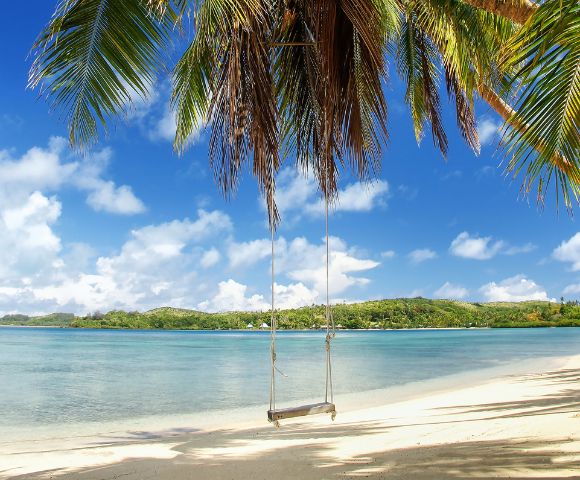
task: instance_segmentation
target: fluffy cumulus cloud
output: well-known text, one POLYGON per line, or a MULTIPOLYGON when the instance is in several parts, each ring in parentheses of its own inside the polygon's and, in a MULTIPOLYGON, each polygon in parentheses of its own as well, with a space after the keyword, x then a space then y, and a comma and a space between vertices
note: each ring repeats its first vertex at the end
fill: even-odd
POLYGON ((449 248, 449 252, 455 256, 468 259, 483 260, 488 260, 499 254, 506 255, 515 255, 528 253, 534 251, 537 247, 533 243, 528 243, 521 245, 510 245, 506 242, 502 240, 493 240, 491 236, 483 237, 471 234, 467 232, 462 232, 453 240, 449 248))
MULTIPOLYGON (((270 295, 267 302, 264 295, 256 293, 248 293, 248 286, 230 279, 226 281, 219 282, 217 293, 211 299, 199 303, 198 306, 201 310, 214 312, 233 311, 255 310, 264 311, 271 308, 270 295)), ((276 284, 274 289, 275 293, 275 308, 280 309, 295 308, 315 303, 318 298, 318 292, 307 287, 301 283, 297 283, 286 285, 276 284)))
POLYGON ((204 301, 199 303, 198 308, 208 311, 233 311, 256 310, 265 310, 270 306, 265 301, 263 295, 257 294, 247 295, 248 287, 231 279, 220 282, 218 286, 218 293, 210 300, 204 301))
POLYGON ((539 285, 522 274, 505 279, 497 283, 491 282, 482 286, 480 291, 487 301, 512 302, 526 301, 530 300, 545 301, 550 301, 547 292, 539 285))
MULTIPOLYGON (((376 261, 356 258, 343 251, 336 251, 330 253, 329 270, 329 293, 333 295, 344 292, 348 288, 355 285, 366 285, 371 281, 367 278, 351 275, 351 274, 370 270, 379 265, 376 261)), ((306 268, 300 268, 294 269, 288 272, 288 276, 293 279, 304 282, 313 286, 316 291, 323 291, 326 287, 326 269, 325 265, 307 265, 306 268)))
POLYGON ((0 285, 36 276, 41 276, 47 271, 59 267, 60 263, 58 255, 61 249, 61 241, 52 230, 52 226, 61 215, 61 204, 53 197, 47 197, 36 191, 22 199, 22 203, 15 205, 10 202, 9 206, 4 203, 0 208, 0 229, 2 233, 0 237, 0 285))
POLYGON ((499 253, 505 244, 501 241, 492 242, 492 237, 483 237, 473 236, 466 232, 462 232, 452 241, 449 250, 452 255, 464 258, 480 260, 486 260, 492 258, 499 253))
POLYGON ((19 158, 14 158, 8 151, 0 151, 0 200, 3 204, 18 203, 37 190, 42 193, 55 192, 66 185, 87 193, 87 203, 95 210, 118 214, 132 214, 144 212, 146 206, 135 196, 130 186, 125 185, 117 186, 114 182, 102 179, 112 156, 112 151, 107 148, 89 155, 81 159, 68 152, 66 140, 60 137, 50 138, 48 148, 34 147, 30 149, 19 158))
POLYGON ((553 257, 557 260, 568 263, 570 264, 573 271, 580 271, 580 232, 563 242, 553 251, 553 257))
MULTIPOLYGON (((114 254, 98 256, 92 248, 83 244, 64 245, 51 228, 61 214, 61 205, 56 199, 34 191, 20 206, 2 209, 1 226, 7 234, 0 237, 0 314, 13 312, 34 313, 65 311, 81 314, 114 309, 144 310, 164 305, 187 308, 195 307, 210 311, 237 310, 264 310, 269 308, 270 295, 267 281, 253 281, 251 271, 268 270, 270 243, 265 239, 236 243, 233 236, 233 226, 229 216, 220 211, 199 210, 196 217, 143 226, 132 230, 124 244, 114 254), (222 263, 221 251, 225 252, 227 261, 222 263)), ((281 237, 276 244, 277 264, 276 304, 278 308, 291 308, 324 301, 326 289, 326 242, 312 243, 301 236, 290 240, 281 237)), ((329 261, 330 295, 336 300, 351 288, 367 285, 371 281, 364 274, 379 265, 339 238, 331 236, 329 261)))
POLYGON ((145 209, 144 204, 133 193, 130 187, 124 185, 117 188, 112 180, 107 182, 99 182, 99 186, 90 193, 87 198, 87 202, 94 210, 126 215, 131 214, 142 213, 145 209))
MULTIPOLYGON (((49 283, 58 289, 70 279, 71 271, 87 266, 86 259, 91 255, 89 246, 80 244, 64 245, 54 228, 61 216, 63 208, 57 196, 62 187, 74 188, 87 194, 87 202, 97 209, 123 214, 136 213, 144 209, 142 202, 136 198, 129 187, 124 185, 118 187, 113 183, 102 178, 112 153, 107 149, 79 158, 68 152, 66 139, 55 137, 50 140, 47 147, 33 147, 20 156, 15 156, 11 151, 0 151, 0 262, 0 288, 4 288, 0 300, 0 310, 17 309, 27 311, 27 306, 41 310, 47 305, 53 305, 46 292, 41 294, 40 288, 48 288, 49 283), (108 197, 101 194, 102 190, 109 192, 108 197)), ((76 283, 71 280, 67 288, 74 290, 76 283)))
POLYGON ((430 249, 427 248, 423 249, 418 249, 411 251, 408 255, 409 260, 414 264, 419 264, 424 262, 430 260, 437 258, 437 253, 430 249))
MULTIPOLYGON (((116 254, 109 256, 102 256, 93 261, 94 253, 87 247, 77 244, 64 255, 59 239, 45 232, 43 237, 44 257, 36 260, 34 266, 35 276, 25 277, 26 265, 11 266, 20 273, 20 278, 10 278, 6 272, 0 270, 0 311, 38 312, 59 310, 80 313, 117 308, 128 309, 146 309, 162 305, 191 306, 191 298, 199 295, 198 266, 208 262, 208 256, 216 258, 211 249, 205 250, 196 247, 200 244, 229 233, 232 228, 230 218, 221 211, 208 212, 200 209, 195 220, 186 219, 146 226, 132 231, 130 237, 116 254)), ((36 204, 28 209, 32 212, 51 208, 50 201, 39 197, 35 199, 36 204)), ((54 210, 51 218, 56 218, 58 211, 54 210)), ((26 222, 22 223, 19 228, 26 228, 26 222)), ((14 256, 14 247, 9 250, 14 256)))
POLYGON ((307 287, 303 283, 300 282, 287 285, 281 285, 276 283, 274 288, 275 296, 276 308, 286 309, 291 308, 297 308, 302 306, 309 305, 319 302, 320 300, 318 291, 307 287))
POLYGON ((445 282, 441 287, 434 292, 434 296, 437 298, 446 299, 463 299, 469 294, 468 290, 460 285, 453 284, 449 282, 445 282))
MULTIPOLYGON (((320 196, 316 182, 312 177, 307 178, 296 173, 294 169, 286 168, 279 174, 276 196, 276 201, 281 214, 290 221, 299 219, 304 214, 313 217, 324 215, 325 209, 324 203, 320 196)), ((330 208, 334 212, 365 212, 370 211, 377 207, 385 207, 389 193, 389 184, 383 180, 378 180, 373 182, 356 182, 348 184, 338 192, 338 201, 330 208)))
MULTIPOLYGON (((313 244, 301 236, 289 241, 282 237, 275 242, 275 258, 276 271, 292 280, 306 285, 316 292, 323 292, 326 288, 326 248, 324 240, 317 244, 313 244)), ((337 237, 330 237, 329 277, 330 281, 330 295, 342 293, 351 287, 369 284, 369 279, 357 274, 374 269, 379 263, 369 259, 360 258, 359 253, 353 248, 349 248, 345 241, 337 237)), ((247 267, 269 258, 271 254, 271 244, 269 239, 260 239, 247 242, 231 243, 228 250, 229 261, 232 268, 247 267)), ((309 299, 317 298, 311 295, 309 299)))

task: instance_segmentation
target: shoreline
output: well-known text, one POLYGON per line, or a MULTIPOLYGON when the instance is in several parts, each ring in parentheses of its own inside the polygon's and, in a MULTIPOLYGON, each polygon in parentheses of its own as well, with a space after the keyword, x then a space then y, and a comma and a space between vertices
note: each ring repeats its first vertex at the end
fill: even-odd
MULTIPOLYGON (((0 328, 17 328, 62 329, 82 331, 139 331, 170 332, 234 332, 239 333, 243 332, 250 333, 269 333, 271 329, 184 329, 140 328, 105 328, 83 327, 40 325, 18 325, 0 324, 0 328)), ((478 330, 495 330, 520 329, 527 330, 560 328, 564 329, 571 328, 580 328, 580 325, 555 325, 551 326, 502 326, 496 327, 492 326, 478 327, 424 327, 402 328, 359 328, 349 329, 345 328, 335 329, 336 332, 354 332, 361 331, 365 332, 380 331, 450 331, 459 330, 463 331, 478 330)), ((313 329, 282 329, 278 328, 276 333, 287 332, 325 332, 327 328, 313 329)))
MULTIPOLYGON (((580 417, 578 411, 580 391, 570 395, 574 383, 562 381, 573 377, 577 384, 580 379, 580 355, 566 357, 551 357, 518 364, 442 377, 436 381, 416 382, 415 388, 396 388, 345 395, 336 398, 338 417, 334 424, 325 416, 303 418, 284 422, 280 431, 267 424, 263 407, 242 409, 240 417, 226 410, 204 424, 177 415, 158 429, 145 427, 139 430, 116 429, 96 435, 0 442, 0 478, 12 478, 17 475, 32 479, 40 471, 51 470, 54 478, 64 469, 72 470, 62 478, 77 479, 114 478, 124 472, 128 463, 137 473, 128 479, 144 478, 142 469, 150 462, 162 464, 174 473, 151 478, 185 478, 185 472, 175 473, 172 459, 179 457, 178 466, 191 462, 200 468, 204 468, 199 456, 192 458, 182 451, 184 445, 196 445, 196 451, 213 452, 210 457, 218 455, 221 464, 237 469, 244 456, 234 456, 237 460, 225 461, 221 457, 226 439, 234 438, 258 448, 258 452, 269 452, 269 442, 282 442, 289 432, 299 437, 302 431, 308 432, 310 440, 316 444, 323 438, 341 451, 344 435, 351 440, 350 449, 360 449, 359 443, 349 435, 349 429, 358 432, 369 422, 381 431, 380 436, 392 437, 385 455, 410 447, 407 435, 399 438, 389 424, 403 422, 396 430, 403 434, 417 424, 422 424, 422 433, 416 439, 421 443, 438 434, 436 426, 445 409, 456 412, 452 423, 469 438, 484 435, 471 430, 471 421, 498 423, 491 430, 505 429, 503 410, 506 405, 520 402, 524 410, 527 401, 533 407, 542 404, 541 410, 550 409, 549 401, 558 403, 557 397, 567 390, 566 402, 576 406, 569 415, 552 410, 534 416, 533 412, 522 415, 521 433, 528 433, 527 428, 552 416, 556 426, 569 435, 580 460, 580 417), (467 412, 465 402, 481 402, 480 408, 467 412), (483 419, 470 419, 476 411, 487 413, 483 419), (98 469, 100 477, 93 477, 89 473, 98 469), (561 381, 546 382, 552 377, 561 381), (252 417, 252 411, 261 417, 252 417)), ((299 444, 291 443, 282 452, 276 450, 286 465, 297 455, 305 454, 299 444)), ((548 440, 554 428, 546 424, 546 431, 536 427, 536 436, 548 440)), ((286 476, 280 471, 271 478, 319 478, 310 470, 302 477, 286 476)), ((198 478, 225 478, 208 472, 198 478)), ((508 430, 519 431, 510 421, 508 430)))
MULTIPOLYGON (((265 399, 263 404, 225 409, 209 409, 194 413, 173 414, 136 417, 120 422, 115 420, 82 423, 35 425, 26 426, 26 433, 11 437, 4 432, 4 439, 0 438, 0 455, 3 446, 8 445, 32 443, 40 441, 73 441, 84 438, 96 440, 113 436, 130 437, 134 431, 142 432, 146 431, 156 436, 163 437, 165 431, 169 437, 174 431, 186 430, 212 432, 224 427, 224 419, 228 422, 227 426, 234 429, 255 427, 261 425, 268 425, 266 414, 268 407, 265 399)), ((486 384, 495 380, 529 373, 533 370, 557 369, 577 356, 549 356, 528 361, 524 364, 520 361, 489 367, 474 369, 411 382, 357 392, 343 393, 335 395, 335 402, 338 412, 362 410, 452 391, 460 384, 464 388, 486 384)), ((319 402, 321 398, 305 397, 294 401, 280 401, 277 406, 283 408, 298 404, 305 405, 319 402)))

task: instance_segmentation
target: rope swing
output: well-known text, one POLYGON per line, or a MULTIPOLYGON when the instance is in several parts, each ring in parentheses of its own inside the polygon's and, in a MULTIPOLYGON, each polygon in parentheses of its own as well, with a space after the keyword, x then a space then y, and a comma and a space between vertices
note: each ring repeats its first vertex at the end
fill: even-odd
POLYGON ((269 204, 271 239, 271 367, 270 402, 270 407, 268 411, 268 420, 278 428, 280 426, 279 421, 283 419, 325 413, 330 413, 333 421, 336 415, 333 394, 331 348, 331 342, 335 335, 335 326, 330 305, 329 288, 329 256, 330 252, 329 239, 329 203, 328 194, 329 180, 328 157, 325 162, 325 188, 324 195, 325 205, 326 279, 326 306, 325 310, 326 326, 325 348, 326 352, 326 378, 324 402, 282 409, 276 409, 276 371, 286 377, 276 366, 276 338, 277 322, 275 312, 275 253, 274 208, 273 188, 270 189, 269 204))

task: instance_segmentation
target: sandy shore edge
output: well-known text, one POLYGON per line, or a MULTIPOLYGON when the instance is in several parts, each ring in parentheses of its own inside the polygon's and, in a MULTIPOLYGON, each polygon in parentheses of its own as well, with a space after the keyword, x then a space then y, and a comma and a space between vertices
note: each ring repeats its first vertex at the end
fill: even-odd
POLYGON ((528 371, 521 365, 519 373, 483 379, 476 384, 461 383, 431 390, 426 394, 365 408, 357 408, 356 404, 340 408, 340 414, 334 423, 326 416, 287 421, 279 431, 253 419, 223 428, 191 432, 186 429, 135 438, 111 437, 42 441, 26 444, 0 444, 0 478, 24 478, 111 479, 115 478, 144 479, 300 478, 311 479, 334 478, 481 478, 580 478, 580 356, 546 360, 543 369, 536 363, 528 371))

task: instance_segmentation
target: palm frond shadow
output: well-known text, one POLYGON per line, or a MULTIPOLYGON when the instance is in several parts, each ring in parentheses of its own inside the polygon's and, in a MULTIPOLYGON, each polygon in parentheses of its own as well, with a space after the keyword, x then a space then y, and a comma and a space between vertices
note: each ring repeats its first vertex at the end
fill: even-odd
POLYGON ((15 478, 31 480, 44 478, 86 480, 116 478, 121 475, 128 480, 144 478, 249 478, 262 479, 279 478, 281 472, 292 472, 293 478, 305 479, 338 478, 440 479, 529 478, 532 472, 535 479, 580 478, 580 451, 577 440, 562 434, 561 438, 508 438, 484 441, 473 440, 440 445, 420 445, 421 437, 417 436, 417 446, 396 449, 389 445, 387 436, 377 444, 376 439, 396 429, 439 425, 443 428, 459 428, 461 424, 501 418, 534 417, 557 413, 574 413, 580 411, 580 387, 576 387, 580 368, 528 376, 524 381, 553 383, 568 386, 555 393, 523 400, 434 408, 435 416, 419 417, 412 423, 399 418, 377 418, 372 421, 330 424, 313 424, 302 421, 285 423, 281 429, 263 428, 242 431, 225 429, 211 432, 192 432, 178 429, 167 430, 174 435, 164 437, 159 432, 133 431, 124 444, 156 444, 177 455, 170 459, 132 458, 111 465, 81 469, 69 472, 47 471, 15 478), (337 449, 333 440, 347 441, 352 445, 369 445, 351 456, 337 449), (279 455, 282 450, 293 448, 293 455, 279 455))

